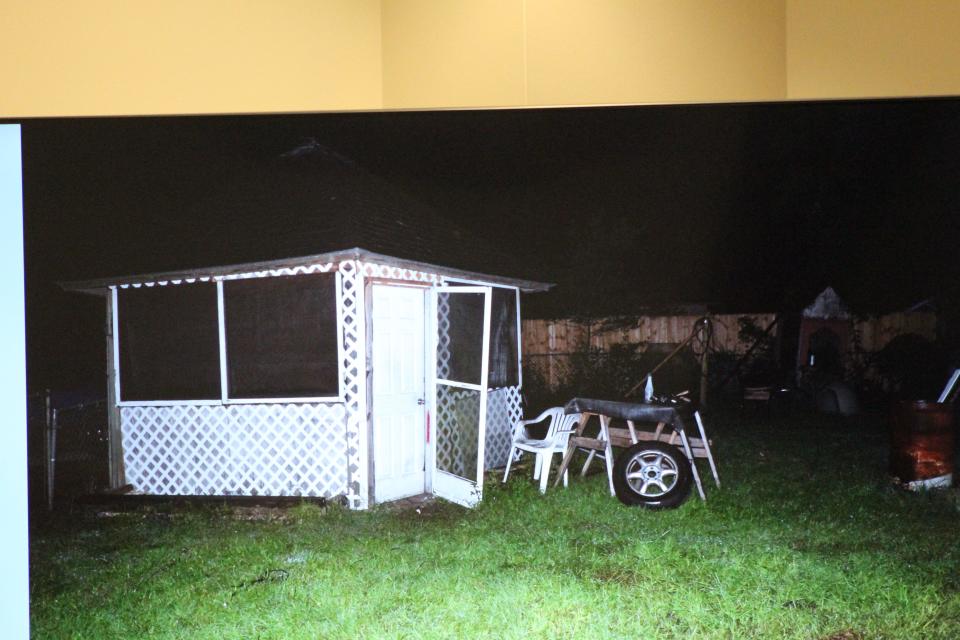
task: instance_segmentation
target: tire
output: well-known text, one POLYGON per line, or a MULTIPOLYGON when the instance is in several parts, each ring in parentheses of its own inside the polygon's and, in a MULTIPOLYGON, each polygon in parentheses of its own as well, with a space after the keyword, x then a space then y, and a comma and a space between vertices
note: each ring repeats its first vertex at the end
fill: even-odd
POLYGON ((651 509, 675 508, 684 502, 691 492, 691 471, 689 461, 679 448, 668 444, 654 441, 635 444, 621 453, 615 461, 613 472, 613 482, 616 495, 623 504, 630 506, 640 506, 651 509))

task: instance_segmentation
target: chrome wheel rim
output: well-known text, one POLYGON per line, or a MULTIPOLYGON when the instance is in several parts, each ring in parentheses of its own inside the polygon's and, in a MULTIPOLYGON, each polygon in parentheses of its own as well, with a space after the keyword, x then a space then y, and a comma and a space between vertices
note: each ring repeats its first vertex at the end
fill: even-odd
POLYGON ((678 462, 670 456, 658 450, 648 450, 635 453, 626 465, 626 481, 630 488, 639 495, 648 498, 656 498, 664 496, 676 486, 679 476, 678 462))

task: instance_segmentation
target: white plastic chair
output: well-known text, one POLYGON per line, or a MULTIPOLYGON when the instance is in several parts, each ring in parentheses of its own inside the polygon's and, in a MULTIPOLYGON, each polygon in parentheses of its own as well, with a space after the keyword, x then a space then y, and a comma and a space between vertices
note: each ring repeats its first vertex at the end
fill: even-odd
MULTIPOLYGON (((536 454, 534 479, 540 479, 540 492, 545 494, 553 454, 558 453, 563 456, 566 450, 569 438, 579 418, 579 414, 565 415, 562 407, 552 407, 533 419, 521 421, 515 425, 512 445, 509 454, 503 482, 507 481, 515 452, 527 452, 536 454), (527 425, 539 423, 550 418, 546 436, 542 439, 531 438, 526 429, 527 425)), ((563 477, 565 488, 568 482, 568 475, 565 470, 563 477)))

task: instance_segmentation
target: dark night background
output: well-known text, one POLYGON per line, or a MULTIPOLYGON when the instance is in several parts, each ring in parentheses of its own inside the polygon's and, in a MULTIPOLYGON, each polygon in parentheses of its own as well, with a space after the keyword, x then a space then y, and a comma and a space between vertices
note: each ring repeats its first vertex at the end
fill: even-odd
POLYGON ((489 264, 452 265, 558 283, 554 291, 524 299, 525 317, 626 314, 686 303, 705 303, 715 311, 789 311, 801 308, 829 283, 859 314, 898 310, 932 297, 947 321, 960 317, 960 288, 956 253, 960 236, 960 100, 936 99, 807 103, 259 116, 27 120, 23 124, 28 380, 32 392, 43 388, 100 390, 104 384, 103 300, 59 291, 55 282, 311 254, 310 233, 322 234, 326 215, 364 217, 362 191, 373 185, 381 192, 380 213, 391 201, 435 214, 457 230, 465 255, 487 254, 489 264), (309 201, 296 185, 308 180, 337 184, 340 196, 324 190, 323 202, 309 201))

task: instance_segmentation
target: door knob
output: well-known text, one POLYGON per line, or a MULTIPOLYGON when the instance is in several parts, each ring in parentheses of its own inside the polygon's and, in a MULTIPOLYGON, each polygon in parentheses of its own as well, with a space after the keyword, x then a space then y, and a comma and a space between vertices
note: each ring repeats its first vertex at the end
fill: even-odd
POLYGON ((425 405, 425 399, 423 398, 421 398, 417 400, 417 404, 420 406, 421 406, 425 405))

